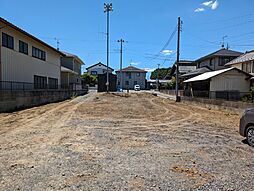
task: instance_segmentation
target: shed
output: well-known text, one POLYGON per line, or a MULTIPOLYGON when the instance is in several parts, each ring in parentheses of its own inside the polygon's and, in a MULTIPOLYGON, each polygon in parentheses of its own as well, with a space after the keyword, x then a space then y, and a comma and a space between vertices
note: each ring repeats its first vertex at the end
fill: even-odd
POLYGON ((253 76, 237 68, 228 68, 226 69, 216 71, 208 72, 205 73, 184 81, 187 85, 185 89, 188 93, 188 89, 190 91, 192 95, 196 94, 196 96, 200 95, 201 97, 220 98, 224 98, 224 96, 230 96, 234 97, 238 99, 250 91, 250 79, 253 76))

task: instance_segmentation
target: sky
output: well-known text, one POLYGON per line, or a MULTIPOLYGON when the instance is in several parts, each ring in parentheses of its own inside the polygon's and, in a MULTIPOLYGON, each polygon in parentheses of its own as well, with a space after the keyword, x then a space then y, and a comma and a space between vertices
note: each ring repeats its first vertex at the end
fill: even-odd
POLYGON ((110 67, 119 70, 120 57, 119 53, 120 45, 117 41, 121 38, 125 40, 123 51, 123 66, 126 67, 130 65, 150 71, 154 70, 160 63, 160 67, 170 67, 176 61, 176 55, 177 35, 175 31, 177 24, 177 18, 181 16, 182 26, 180 49, 180 60, 194 60, 220 49, 224 38, 225 45, 228 44, 230 49, 244 52, 250 50, 254 49, 254 14, 253 10, 254 4, 254 0, 160 0, 110 0, 106 1, 100 0, 45 0, 41 1, 27 0, 1 0, 1 8, 0 17, 5 19, 54 47, 57 47, 56 38, 60 43, 60 50, 72 53, 78 55, 85 63, 83 70, 87 67, 99 62, 106 63, 106 15, 104 12, 104 3, 113 3, 113 12, 110 12, 110 67))

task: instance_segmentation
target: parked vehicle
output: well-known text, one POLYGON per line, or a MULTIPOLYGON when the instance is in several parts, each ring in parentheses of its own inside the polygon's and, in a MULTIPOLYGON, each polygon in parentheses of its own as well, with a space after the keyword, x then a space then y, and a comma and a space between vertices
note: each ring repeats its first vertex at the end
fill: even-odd
POLYGON ((140 91, 140 85, 135 85, 134 88, 135 91, 140 91))
POLYGON ((246 109, 240 120, 240 125, 239 132, 241 136, 246 137, 247 141, 250 146, 254 147, 254 109, 246 109))

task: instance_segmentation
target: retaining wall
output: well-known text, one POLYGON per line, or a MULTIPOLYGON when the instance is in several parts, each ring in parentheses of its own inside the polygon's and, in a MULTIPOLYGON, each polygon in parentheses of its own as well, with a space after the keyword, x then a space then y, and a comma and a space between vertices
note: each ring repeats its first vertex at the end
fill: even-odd
POLYGON ((79 90, 75 91, 65 90, 57 90, 55 91, 0 91, 0 112, 9 112, 26 108, 28 108, 45 104, 56 102, 63 101, 72 97, 73 96, 85 95, 89 91, 87 90, 79 90))
MULTIPOLYGON (((174 90, 162 90, 161 88, 160 92, 163 93, 174 96, 176 95, 176 91, 174 90)), ((184 91, 183 90, 179 90, 179 96, 181 96, 182 97, 184 93, 184 91)))

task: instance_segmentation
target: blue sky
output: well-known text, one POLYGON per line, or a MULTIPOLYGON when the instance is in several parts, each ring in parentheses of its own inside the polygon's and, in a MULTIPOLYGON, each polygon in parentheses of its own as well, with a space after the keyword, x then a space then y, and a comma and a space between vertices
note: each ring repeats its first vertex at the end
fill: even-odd
POLYGON ((28 32, 43 40, 56 48, 56 42, 53 38, 58 38, 60 42, 60 49, 72 53, 76 54, 87 64, 84 68, 101 61, 106 64, 106 16, 103 11, 103 6, 104 2, 113 3, 114 10, 110 15, 110 46, 111 50, 110 59, 110 66, 115 69, 119 69, 119 43, 116 41, 121 38, 127 41, 124 45, 124 49, 123 62, 125 67, 131 65, 142 68, 153 69, 160 63, 164 68, 172 65, 176 59, 176 35, 164 49, 164 53, 160 53, 165 44, 176 27, 177 21, 177 17, 181 16, 183 23, 181 37, 181 59, 194 60, 202 56, 217 50, 220 48, 223 36, 227 36, 224 41, 228 43, 231 49, 245 52, 245 51, 254 49, 254 14, 253 10, 254 4, 254 0, 203 0, 127 0, 113 0, 109 1, 97 0, 46 0, 42 1, 26 0, 1 0, 1 12, 0 16, 4 18, 28 32))

